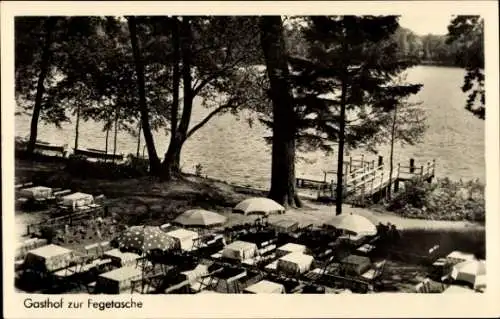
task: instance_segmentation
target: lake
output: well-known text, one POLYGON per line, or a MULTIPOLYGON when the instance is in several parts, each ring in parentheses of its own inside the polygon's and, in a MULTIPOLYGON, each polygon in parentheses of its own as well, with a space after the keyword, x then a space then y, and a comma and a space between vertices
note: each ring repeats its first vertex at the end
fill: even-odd
MULTIPOLYGON (((460 89, 465 71, 458 68, 427 66, 418 66, 408 71, 408 81, 425 85, 414 100, 423 102, 422 106, 427 112, 428 129, 421 144, 413 146, 395 146, 395 158, 406 166, 410 158, 415 158, 417 167, 429 161, 436 160, 436 176, 441 177, 449 177, 455 180, 462 179, 478 179, 485 182, 485 155, 484 121, 477 118, 463 108, 467 96, 460 89)), ((182 152, 181 164, 184 171, 192 172, 197 164, 201 164, 205 175, 239 184, 265 188, 269 187, 271 164, 271 153, 263 138, 270 135, 270 131, 257 122, 251 128, 242 115, 239 121, 232 115, 227 114, 214 119, 194 134, 186 143, 182 152)), ((317 152, 298 155, 307 159, 298 161, 296 167, 296 175, 323 179, 323 170, 331 170, 336 168, 336 154, 328 155, 317 152)), ((80 132, 79 147, 105 149, 105 134, 102 130, 102 125, 94 122, 80 123, 80 132)), ((39 139, 59 144, 74 145, 74 124, 66 124, 60 129, 50 126, 39 124, 39 139)), ((117 153, 136 153, 137 139, 125 132, 120 132, 118 136, 117 153)), ((15 136, 29 136, 30 116, 23 115, 16 118, 15 136)), ((158 154, 162 156, 167 149, 169 138, 163 130, 154 134, 158 154)), ((191 125, 195 125, 208 112, 200 106, 200 101, 196 101, 191 125)), ((388 159, 389 153, 389 145, 381 145, 378 153, 388 159)), ((363 153, 370 159, 376 159, 377 155, 369 154, 362 150, 352 151, 350 155, 356 156, 363 153)), ((111 132, 108 150, 113 149, 111 132)))

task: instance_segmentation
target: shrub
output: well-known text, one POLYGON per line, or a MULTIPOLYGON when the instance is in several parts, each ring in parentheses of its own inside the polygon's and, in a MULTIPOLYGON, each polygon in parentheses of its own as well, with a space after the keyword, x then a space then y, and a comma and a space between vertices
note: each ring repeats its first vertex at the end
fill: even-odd
POLYGON ((196 165, 195 168, 195 175, 198 176, 202 176, 203 174, 203 167, 200 163, 196 165))
POLYGON ((405 217, 430 219, 437 220, 464 220, 476 222, 484 222, 485 218, 485 204, 484 185, 477 180, 473 181, 453 181, 447 178, 440 179, 433 183, 428 183, 422 180, 413 180, 405 183, 405 187, 390 200, 386 204, 386 208, 405 217))
POLYGON ((73 176, 83 178, 93 178, 113 180, 127 178, 134 178, 143 176, 147 174, 148 165, 146 164, 144 159, 133 158, 133 156, 129 156, 126 162, 118 164, 111 162, 90 162, 85 157, 72 155, 69 158, 65 169, 67 173, 73 176))
POLYGON ((57 230, 54 228, 50 226, 44 226, 40 228, 40 237, 47 240, 48 244, 52 243, 55 238, 57 235, 57 230))

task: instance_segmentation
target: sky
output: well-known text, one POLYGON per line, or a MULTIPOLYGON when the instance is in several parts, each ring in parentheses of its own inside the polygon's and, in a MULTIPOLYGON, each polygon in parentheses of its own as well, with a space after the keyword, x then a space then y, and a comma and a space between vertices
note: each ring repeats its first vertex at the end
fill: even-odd
POLYGON ((402 15, 399 20, 400 27, 401 26, 409 29, 418 35, 426 35, 428 34, 443 35, 447 34, 447 27, 452 18, 449 13, 439 14, 441 13, 431 13, 433 14, 417 15, 402 15))

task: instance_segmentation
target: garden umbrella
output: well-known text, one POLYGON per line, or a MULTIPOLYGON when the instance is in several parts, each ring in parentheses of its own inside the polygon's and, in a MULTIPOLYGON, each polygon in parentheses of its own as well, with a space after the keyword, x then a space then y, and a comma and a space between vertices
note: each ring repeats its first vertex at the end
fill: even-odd
POLYGON ((118 243, 118 247, 122 250, 129 251, 139 251, 143 253, 151 250, 158 249, 164 251, 176 248, 176 241, 170 237, 158 227, 150 226, 132 226, 124 231, 117 237, 116 242, 118 243))
POLYGON ((345 230, 351 232, 358 234, 356 235, 368 236, 377 235, 377 228, 370 220, 363 216, 355 214, 350 214, 348 215, 340 215, 334 217, 327 223, 339 229, 345 230))
POLYGON ((478 283, 483 282, 484 277, 486 274, 486 266, 484 260, 468 260, 470 261, 465 261, 455 265, 452 269, 451 276, 454 280, 461 281, 469 282, 475 287, 478 283))
POLYGON ((210 211, 198 209, 192 209, 194 210, 189 210, 183 213, 177 217, 174 221, 179 224, 186 226, 202 226, 206 227, 209 226, 220 225, 226 222, 227 218, 224 216, 210 211))
POLYGON ((273 212, 285 213, 285 208, 281 205, 270 199, 262 197, 256 197, 254 198, 250 198, 245 200, 241 202, 235 206, 234 210, 243 212, 245 215, 251 213, 264 213, 267 215, 273 212))

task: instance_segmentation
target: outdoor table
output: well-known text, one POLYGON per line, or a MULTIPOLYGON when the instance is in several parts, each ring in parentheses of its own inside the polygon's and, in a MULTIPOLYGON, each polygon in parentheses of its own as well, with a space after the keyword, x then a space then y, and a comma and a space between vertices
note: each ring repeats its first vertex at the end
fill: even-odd
POLYGON ((269 223, 271 227, 272 227, 278 232, 284 233, 296 231, 297 230, 299 225, 298 222, 287 220, 279 220, 281 221, 269 222, 269 223))
POLYGON ((339 237, 338 238, 339 241, 342 242, 347 242, 353 245, 359 245, 365 238, 365 236, 363 235, 346 235, 346 234, 339 237))
POLYGON ((222 253, 222 257, 232 259, 236 259, 241 261, 255 257, 257 254, 257 246, 255 243, 251 243, 242 241, 235 241, 224 248, 222 253))
POLYGON ((473 254, 464 253, 459 251, 454 251, 449 254, 448 254, 446 258, 449 262, 453 264, 457 264, 461 262, 466 261, 474 260, 475 258, 473 254))
POLYGON ((167 235, 172 238, 177 242, 177 246, 181 248, 181 250, 188 251, 192 251, 193 247, 195 241, 199 236, 197 232, 192 231, 182 228, 177 228, 179 229, 172 230, 167 232, 167 235))
POLYGON ((47 187, 43 186, 33 186, 35 187, 26 188, 21 190, 19 194, 19 197, 25 198, 33 200, 44 200, 49 198, 52 194, 52 188, 47 187))
POLYGON ((439 258, 432 264, 433 272, 433 273, 435 276, 440 278, 446 275, 445 273, 447 270, 449 263, 449 261, 445 258, 439 258))
POLYGON ((360 275, 369 270, 371 266, 371 262, 369 258, 367 257, 360 256, 354 255, 349 255, 341 261, 342 266, 344 270, 348 273, 354 273, 358 275, 360 275))
POLYGON ((207 265, 199 264, 194 269, 182 272, 181 273, 186 276, 186 277, 190 283, 193 283, 203 276, 205 276, 209 274, 209 268, 207 265))
POLYGON ((119 268, 113 270, 99 275, 97 281, 96 286, 96 290, 101 293, 112 294, 117 294, 131 288, 132 281, 137 280, 142 278, 142 273, 141 269, 133 266, 128 266, 119 268))
POLYGON ((68 267, 75 255, 75 252, 69 249, 59 246, 52 244, 37 248, 28 252, 28 254, 26 255, 24 264, 27 269, 44 272, 51 272, 68 267))
POLYGON ((18 244, 16 249, 16 253, 15 255, 16 259, 20 258, 24 258, 29 251, 40 247, 43 246, 47 245, 47 241, 46 239, 34 238, 30 238, 32 239, 25 240, 25 241, 18 244))
POLYGON ((268 294, 272 293, 277 294, 281 294, 285 293, 285 289, 283 285, 273 282, 266 280, 262 280, 244 289, 244 293, 256 294, 263 293, 268 294))
POLYGON ((363 254, 369 254, 374 248, 375 250, 375 246, 368 244, 366 244, 362 246, 357 249, 357 251, 363 254))
POLYGON ((89 205, 94 203, 94 200, 93 195, 79 192, 77 192, 72 194, 64 196, 61 199, 61 204, 64 209, 69 209, 74 212, 83 210, 87 209, 89 205))
POLYGON ((278 260, 277 267, 277 271, 285 273, 293 276, 307 272, 311 267, 313 260, 314 260, 312 256, 306 255, 302 253, 294 252, 296 253, 291 253, 282 257, 278 260))
POLYGON ((298 244, 292 243, 288 243, 278 248, 276 252, 277 257, 281 257, 288 254, 293 252, 297 252, 304 253, 306 250, 306 246, 298 244))
POLYGON ((278 262, 278 260, 276 260, 272 262, 265 266, 265 270, 272 272, 276 271, 278 262))
POLYGON ((232 285, 238 280, 243 278, 247 276, 247 271, 243 268, 231 268, 228 267, 221 270, 223 271, 218 272, 211 277, 217 280, 217 289, 221 289, 226 292, 230 292, 230 285, 232 285))
POLYGON ((103 258, 108 258, 112 260, 114 265, 119 266, 117 267, 135 266, 137 259, 141 258, 141 256, 135 253, 129 252, 121 252, 120 249, 113 249, 104 253, 103 258))

